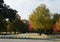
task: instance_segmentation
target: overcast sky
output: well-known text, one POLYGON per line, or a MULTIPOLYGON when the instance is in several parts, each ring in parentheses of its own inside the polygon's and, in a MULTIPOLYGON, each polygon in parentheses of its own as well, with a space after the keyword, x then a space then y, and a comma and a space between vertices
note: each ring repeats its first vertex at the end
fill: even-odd
POLYGON ((60 13, 60 0, 4 0, 7 5, 8 5, 12 8, 17 10, 19 15, 20 15, 22 19, 28 19, 30 14, 31 14, 36 7, 43 3, 43 4, 47 4, 45 5, 50 9, 51 13, 60 13))

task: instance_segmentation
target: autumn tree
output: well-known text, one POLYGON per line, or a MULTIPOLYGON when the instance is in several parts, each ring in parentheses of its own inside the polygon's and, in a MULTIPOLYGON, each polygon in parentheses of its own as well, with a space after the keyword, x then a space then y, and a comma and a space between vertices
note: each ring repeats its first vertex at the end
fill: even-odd
POLYGON ((60 27, 59 28, 60 25, 60 14, 56 13, 54 13, 52 18, 53 24, 53 33, 58 33, 56 32, 60 31, 60 28, 59 30, 60 27))
POLYGON ((34 30, 41 33, 44 32, 46 32, 44 33, 48 32, 52 27, 52 23, 50 15, 50 12, 48 8, 46 8, 46 5, 42 4, 36 8, 35 11, 34 10, 32 14, 31 14, 29 19, 31 22, 34 30), (48 30, 48 31, 47 31, 47 30, 48 30))

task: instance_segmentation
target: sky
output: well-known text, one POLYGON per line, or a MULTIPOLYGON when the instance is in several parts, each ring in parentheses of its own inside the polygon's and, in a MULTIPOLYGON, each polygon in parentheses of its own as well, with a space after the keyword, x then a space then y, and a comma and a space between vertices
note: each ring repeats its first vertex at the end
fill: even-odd
POLYGON ((4 0, 5 2, 5 4, 9 5, 11 8, 17 10, 19 15, 21 16, 21 19, 27 19, 28 21, 29 17, 29 16, 35 9, 37 7, 41 4, 45 4, 47 7, 48 9, 49 7, 50 12, 53 13, 60 13, 60 0, 4 0))

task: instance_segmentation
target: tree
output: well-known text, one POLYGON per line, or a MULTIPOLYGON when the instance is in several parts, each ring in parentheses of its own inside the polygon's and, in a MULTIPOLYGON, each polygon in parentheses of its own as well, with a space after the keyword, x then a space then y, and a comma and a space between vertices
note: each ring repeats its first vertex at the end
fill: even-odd
POLYGON ((60 19, 59 17, 58 24, 58 32, 60 32, 60 19))
POLYGON ((4 4, 4 1, 2 0, 0 0, 0 30, 5 32, 5 30, 7 34, 7 30, 9 32, 15 32, 16 35, 16 32, 26 32, 27 28, 27 25, 22 22, 20 16, 18 15, 16 10, 10 8, 8 5, 4 4), (9 20, 6 20, 7 19, 9 20))
POLYGON ((25 32, 24 33, 30 32, 29 31, 29 21, 25 19, 22 20, 23 24, 21 25, 24 27, 22 27, 25 32))
MULTIPOLYGON (((6 19, 9 19, 10 23, 14 21, 16 17, 15 14, 16 16, 17 11, 13 9, 11 9, 8 5, 4 4, 4 1, 2 0, 0 0, 0 31, 4 31, 6 30, 7 31, 7 23, 6 19), (5 29, 5 30, 4 30, 4 29, 5 29)), ((8 25, 9 25, 9 24, 8 23, 8 25)))
POLYGON ((19 15, 17 14, 16 13, 16 18, 15 19, 12 23, 10 29, 11 27, 12 32, 13 30, 16 35, 16 32, 21 33, 26 33, 28 28, 27 24, 25 23, 21 20, 19 15))
POLYGON ((41 32, 45 32, 50 29, 52 28, 52 22, 50 16, 50 12, 48 8, 46 8, 46 5, 42 4, 41 5, 37 7, 35 11, 31 14, 29 19, 31 22, 34 30, 41 33, 41 32))
POLYGON ((29 22, 29 27, 28 27, 30 32, 33 32, 33 28, 31 22, 29 22))
POLYGON ((53 27, 53 33, 55 34, 59 34, 60 32, 60 18, 55 24, 53 27))
POLYGON ((60 29, 60 14, 56 13, 55 12, 52 19, 53 23, 53 32, 56 33, 60 31, 59 27, 60 29))
POLYGON ((2 0, 0 0, 0 3, 4 3, 4 1, 2 0))
POLYGON ((53 24, 54 24, 59 20, 60 14, 56 13, 54 13, 52 20, 53 20, 53 24))

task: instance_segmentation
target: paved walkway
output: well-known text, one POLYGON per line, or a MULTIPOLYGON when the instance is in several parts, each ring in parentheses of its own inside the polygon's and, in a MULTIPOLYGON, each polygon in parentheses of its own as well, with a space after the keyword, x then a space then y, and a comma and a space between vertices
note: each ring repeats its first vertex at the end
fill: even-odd
POLYGON ((60 42, 60 41, 50 40, 35 40, 23 39, 0 39, 0 42, 60 42))

